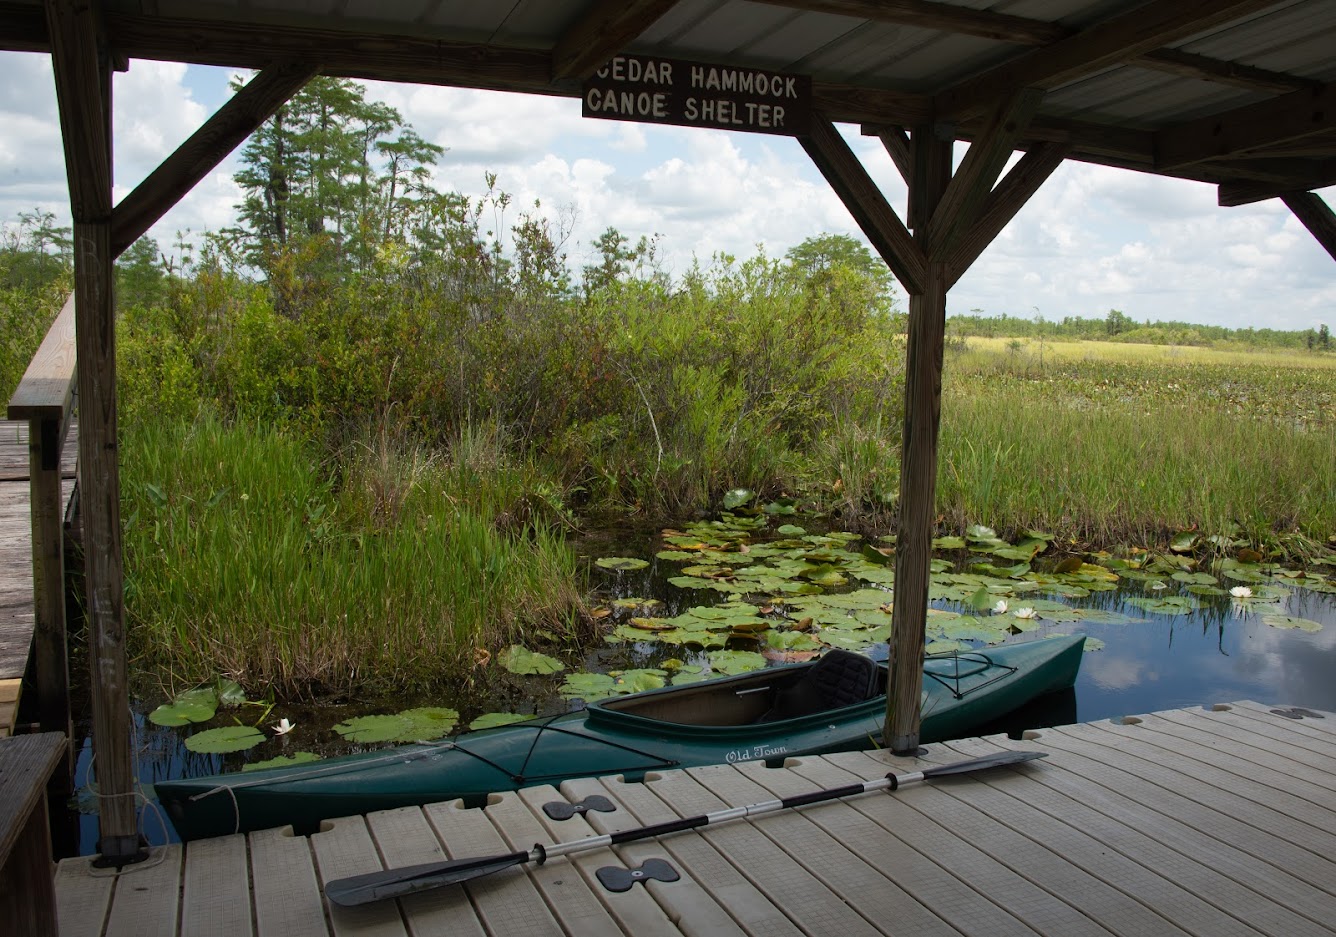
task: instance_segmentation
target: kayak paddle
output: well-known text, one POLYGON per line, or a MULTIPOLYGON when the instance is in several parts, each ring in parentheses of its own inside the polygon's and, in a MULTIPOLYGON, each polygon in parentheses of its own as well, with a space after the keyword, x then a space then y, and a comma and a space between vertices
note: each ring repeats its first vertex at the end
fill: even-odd
POLYGON ((342 878, 324 884, 325 894, 334 905, 350 907, 476 879, 510 867, 531 863, 541 864, 550 858, 688 830, 743 817, 759 815, 883 789, 894 791, 903 786, 946 775, 975 772, 1045 757, 1047 753, 1036 751, 1001 751, 994 754, 899 775, 889 774, 881 778, 703 814, 547 846, 538 843, 530 850, 485 857, 459 859, 404 867, 342 878))

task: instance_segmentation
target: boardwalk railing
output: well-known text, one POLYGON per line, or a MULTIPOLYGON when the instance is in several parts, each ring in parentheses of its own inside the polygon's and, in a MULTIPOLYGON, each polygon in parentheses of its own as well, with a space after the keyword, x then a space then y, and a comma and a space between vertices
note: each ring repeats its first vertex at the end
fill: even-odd
POLYGON ((70 734, 70 720, 64 586, 62 452, 74 410, 76 368, 74 298, 70 296, 53 324, 8 403, 8 419, 28 421, 34 589, 34 674, 41 730, 70 734))

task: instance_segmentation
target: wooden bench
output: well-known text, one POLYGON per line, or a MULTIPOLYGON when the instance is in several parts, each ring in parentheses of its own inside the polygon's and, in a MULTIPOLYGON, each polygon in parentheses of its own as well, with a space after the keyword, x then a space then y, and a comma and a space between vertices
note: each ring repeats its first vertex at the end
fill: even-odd
POLYGON ((68 743, 64 734, 53 732, 0 739, 0 918, 6 933, 21 937, 54 937, 58 934, 46 789, 48 781, 65 755, 68 743))

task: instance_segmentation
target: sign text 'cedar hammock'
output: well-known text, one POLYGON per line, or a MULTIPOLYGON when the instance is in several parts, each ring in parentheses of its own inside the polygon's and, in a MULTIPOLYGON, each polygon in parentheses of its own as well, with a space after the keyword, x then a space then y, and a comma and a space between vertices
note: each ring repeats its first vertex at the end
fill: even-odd
POLYGON ((587 117, 714 128, 797 136, 809 133, 811 109, 811 76, 785 74, 759 69, 733 67, 646 56, 617 55, 583 85, 582 114, 587 117))

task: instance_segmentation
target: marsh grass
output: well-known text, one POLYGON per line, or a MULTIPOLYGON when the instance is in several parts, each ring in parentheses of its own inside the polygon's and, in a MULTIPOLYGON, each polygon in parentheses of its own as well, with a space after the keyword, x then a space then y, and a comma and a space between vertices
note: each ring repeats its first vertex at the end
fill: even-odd
POLYGON ((494 649, 540 627, 561 638, 577 638, 582 586, 574 555, 545 521, 535 516, 517 527, 505 510, 519 501, 514 469, 501 466, 485 473, 416 451, 370 445, 351 461, 338 488, 310 445, 280 430, 229 425, 207 416, 190 424, 140 425, 125 450, 123 493, 126 528, 127 609, 132 647, 141 664, 189 685, 221 671, 252 687, 271 687, 285 695, 346 692, 361 688, 423 687, 466 678, 479 648, 494 649))
POLYGON ((1236 524, 1259 543, 1273 544, 1291 534, 1321 540, 1336 531, 1336 362, 1312 355, 1181 349, 1136 348, 1142 357, 1129 357, 1125 347, 1103 343, 1049 343, 1045 369, 1006 348, 1002 340, 974 344, 970 352, 947 361, 939 461, 938 505, 948 527, 980 521, 1013 529, 1034 526, 1102 544, 1134 539, 1154 545, 1172 531, 1196 527, 1211 534, 1236 524))

